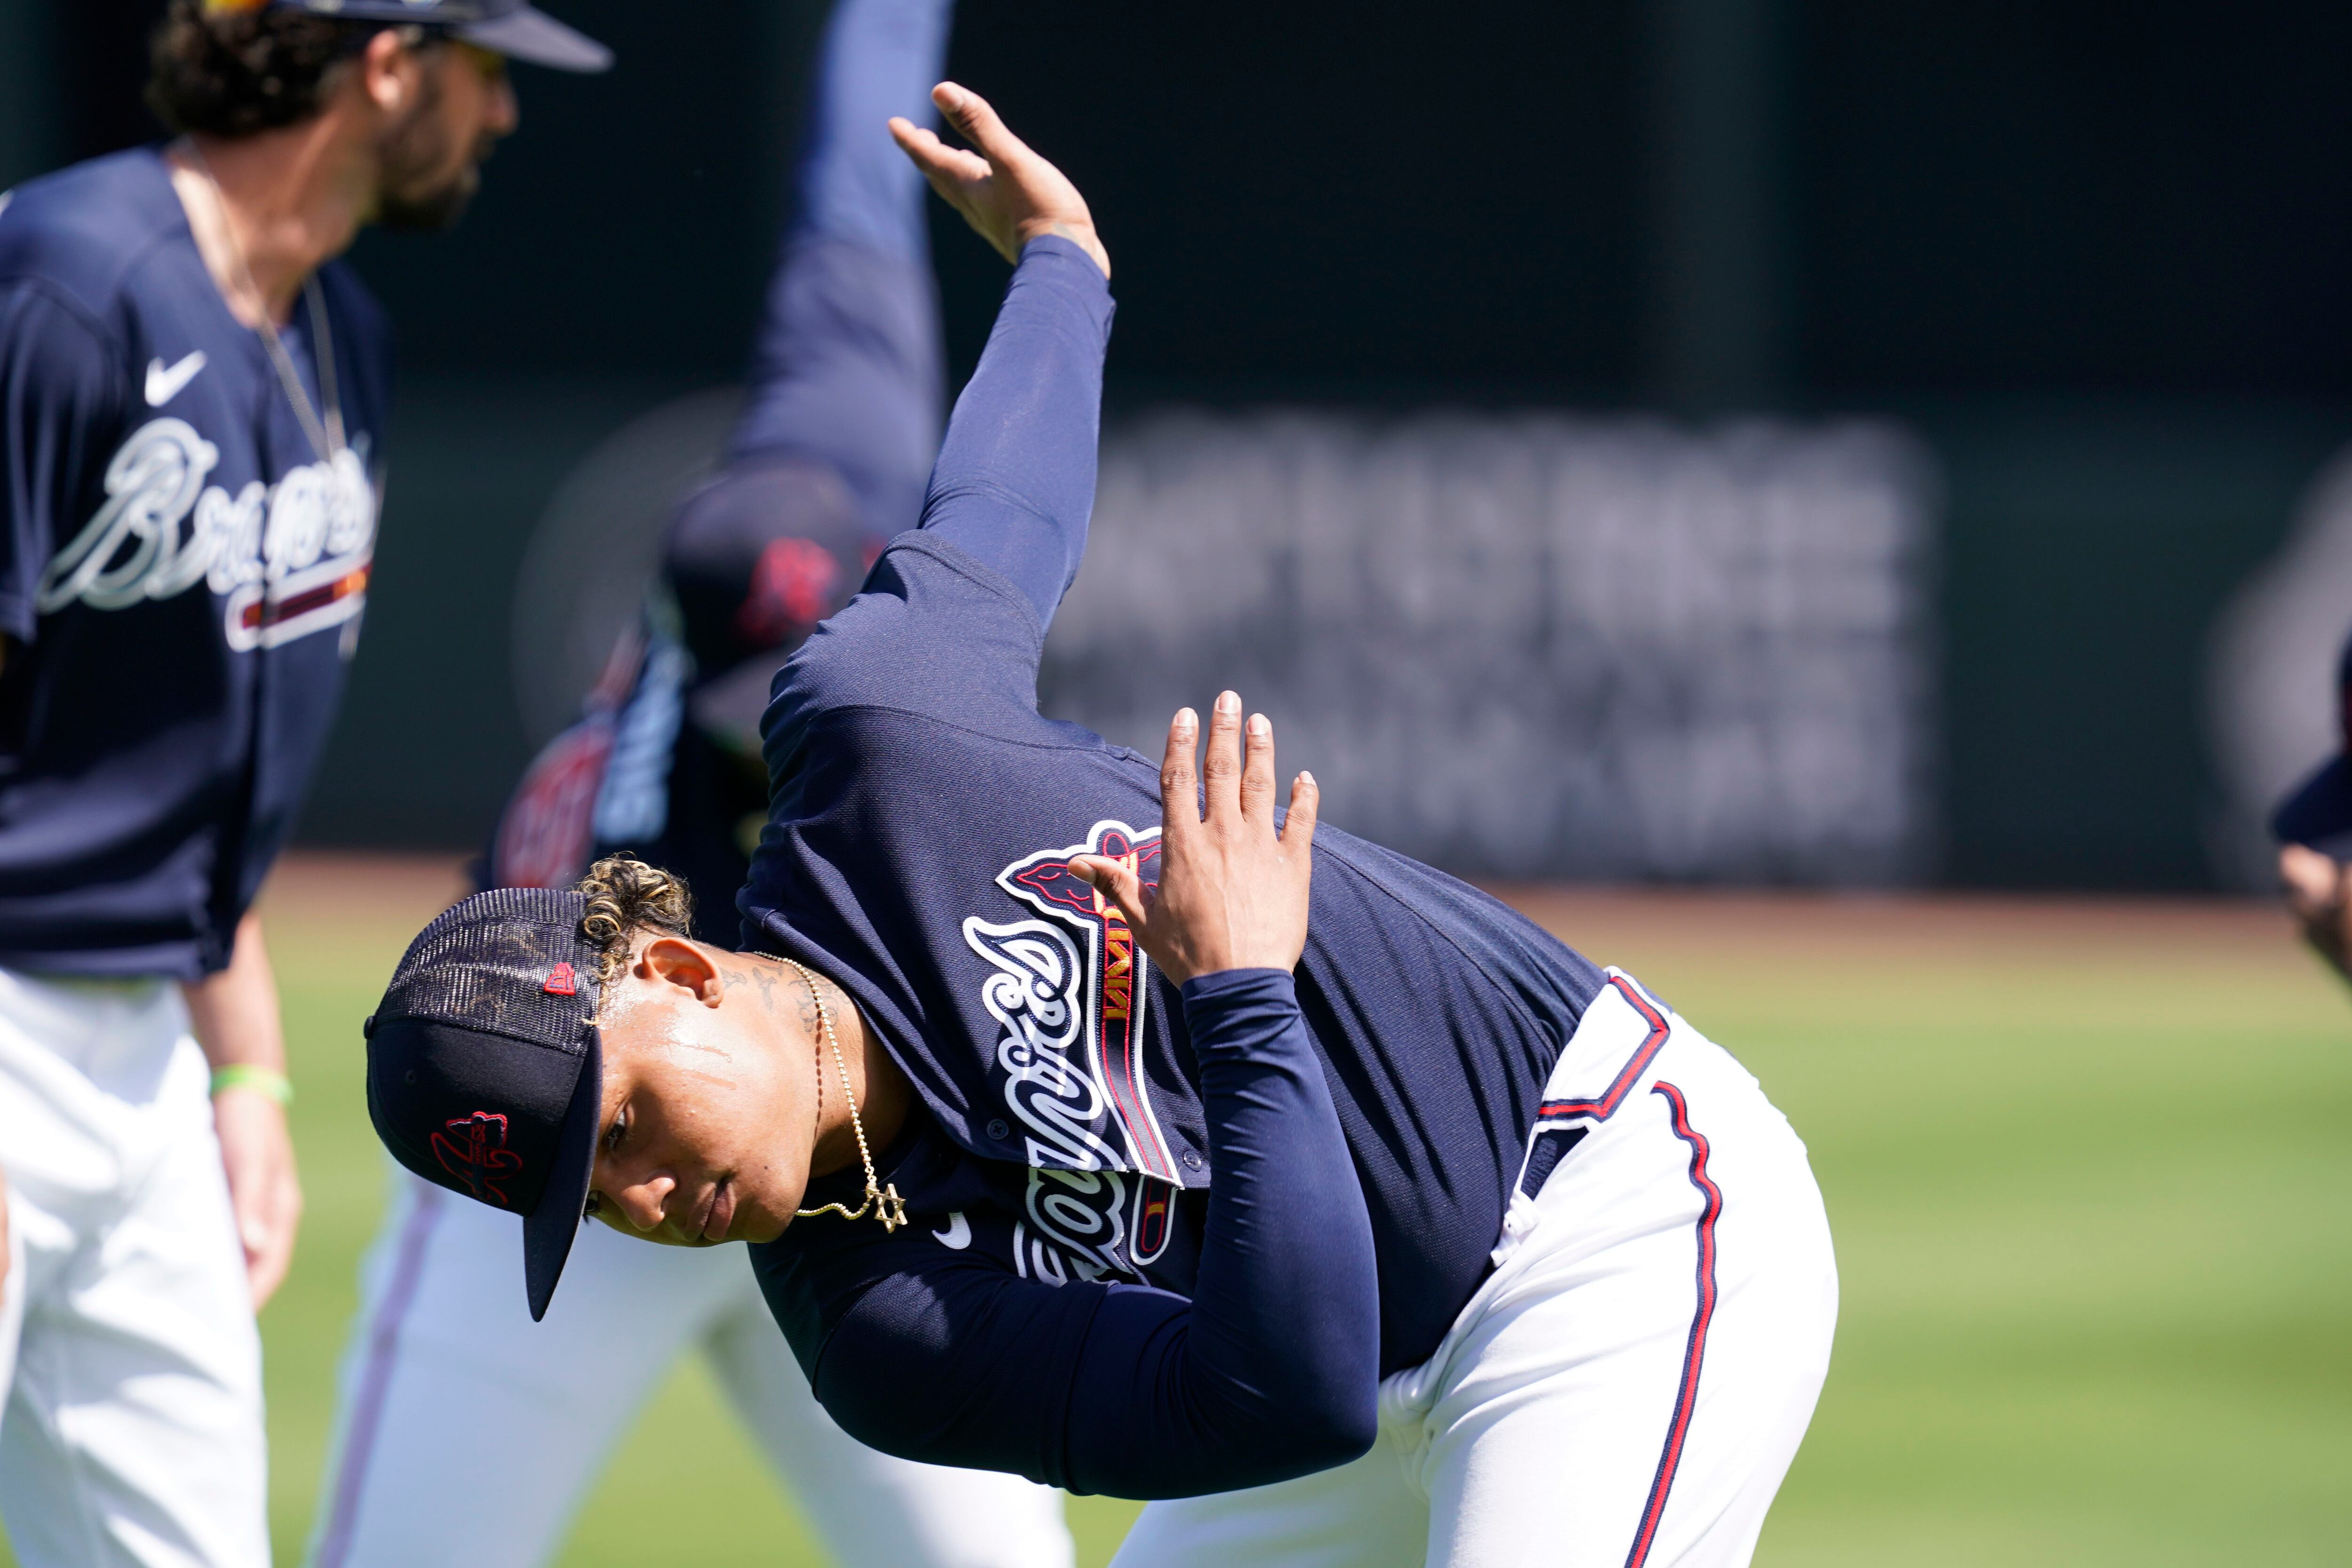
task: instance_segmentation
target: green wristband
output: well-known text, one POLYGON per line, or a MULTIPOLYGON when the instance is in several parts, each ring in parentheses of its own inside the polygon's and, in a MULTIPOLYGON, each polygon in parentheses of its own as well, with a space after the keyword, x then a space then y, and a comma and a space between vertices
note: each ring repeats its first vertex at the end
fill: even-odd
POLYGON ((257 1090, 283 1107, 292 1105, 295 1089, 285 1074, 270 1068, 251 1064, 232 1064, 214 1069, 210 1080, 210 1091, 215 1095, 231 1089, 244 1088, 257 1090))

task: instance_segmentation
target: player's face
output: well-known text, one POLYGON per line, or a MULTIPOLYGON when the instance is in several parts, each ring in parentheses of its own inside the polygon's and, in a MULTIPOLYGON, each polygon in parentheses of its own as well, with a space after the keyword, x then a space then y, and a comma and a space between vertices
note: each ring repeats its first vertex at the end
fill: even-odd
POLYGON ((796 1016, 793 996, 768 966, 702 948, 709 965, 700 975, 659 974, 641 962, 608 995, 601 1021, 604 1062, 602 1132, 589 1201, 590 1214, 625 1234, 667 1245, 695 1247, 773 1240, 788 1225, 806 1186, 814 1127, 805 1074, 793 1071, 807 1046, 786 1047, 796 1016))
POLYGON ((454 40, 422 53, 423 81, 411 109, 385 130, 377 146, 380 170, 376 221, 395 230, 444 230, 455 225, 479 186, 479 165, 519 123, 519 110, 501 57, 462 41, 454 40))

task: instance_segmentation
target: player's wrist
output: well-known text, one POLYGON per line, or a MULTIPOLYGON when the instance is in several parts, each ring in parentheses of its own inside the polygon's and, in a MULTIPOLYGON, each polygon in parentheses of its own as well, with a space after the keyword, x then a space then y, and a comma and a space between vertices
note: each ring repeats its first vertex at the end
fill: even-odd
POLYGON ((257 1063, 232 1063, 215 1068, 210 1078, 210 1094, 216 1099, 226 1094, 241 1091, 260 1096, 284 1109, 291 1106, 295 1092, 291 1081, 282 1070, 257 1063))
POLYGON ((1058 237, 1076 245, 1092 259, 1108 280, 1111 273, 1110 260, 1091 220, 1039 216, 1015 225, 1015 252, 1017 257, 1034 240, 1048 237, 1058 237))

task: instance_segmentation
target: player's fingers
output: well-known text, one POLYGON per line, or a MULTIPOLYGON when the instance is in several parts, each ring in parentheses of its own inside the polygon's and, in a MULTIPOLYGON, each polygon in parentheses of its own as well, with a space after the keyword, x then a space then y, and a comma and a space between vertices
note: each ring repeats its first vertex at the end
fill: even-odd
POLYGON ((1305 851, 1310 850, 1319 811, 1319 789, 1311 773, 1303 771, 1296 776, 1281 837, 1286 847, 1305 851))
POLYGON ((1036 156, 1006 127, 991 105, 978 94, 951 81, 943 81, 933 89, 932 100, 953 128, 988 159, 1026 160, 1036 156))
POLYGON ((948 146, 929 129, 918 126, 902 118, 894 117, 888 123, 893 139, 943 195, 951 195, 952 184, 987 179, 992 172, 987 161, 970 152, 948 146))
POLYGON ((1270 720, 1265 714, 1252 714, 1245 729, 1243 766, 1240 783, 1240 806, 1245 818, 1271 828, 1275 783, 1273 731, 1270 720))
POLYGON ((1195 774, 1198 716, 1190 707, 1180 710, 1171 719, 1160 776, 1163 837, 1173 843, 1188 840, 1201 821, 1195 774))
POLYGON ((1241 700, 1234 691, 1221 692, 1213 706, 1202 763, 1205 796, 1204 820, 1211 823, 1232 820, 1239 809, 1238 790, 1240 769, 1241 700))
POLYGON ((1072 872, 1098 890, 1116 906, 1131 929, 1141 930, 1148 926, 1149 913, 1143 889, 1139 875, 1122 862, 1107 858, 1087 856, 1074 858, 1069 863, 1072 872))

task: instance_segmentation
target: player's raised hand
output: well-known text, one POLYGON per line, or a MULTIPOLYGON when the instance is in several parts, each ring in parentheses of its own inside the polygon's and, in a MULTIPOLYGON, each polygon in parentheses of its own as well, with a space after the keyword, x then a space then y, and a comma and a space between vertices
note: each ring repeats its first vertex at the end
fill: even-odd
POLYGON ((1058 235, 1082 247, 1108 278, 1111 267, 1083 196, 1060 171, 1013 136, 984 99, 953 82, 942 82, 933 89, 932 100, 947 121, 976 151, 949 147, 934 132, 897 116, 887 121, 891 134, 941 196, 1009 261, 1017 261, 1022 246, 1044 234, 1058 235))
POLYGON ((1195 780, 1198 717, 1186 708, 1171 721, 1161 774, 1163 818, 1160 881, 1155 894, 1147 895, 1134 868, 1121 860, 1092 856, 1073 858, 1072 870, 1114 902, 1152 961, 1179 984, 1199 974, 1249 968, 1294 969, 1301 955, 1307 925, 1312 844, 1319 793, 1310 773, 1301 773, 1293 782, 1286 822, 1276 832, 1273 731, 1265 715, 1252 715, 1244 749, 1241 700, 1231 690, 1221 694, 1213 712, 1206 751, 1198 760, 1205 790, 1195 780))

